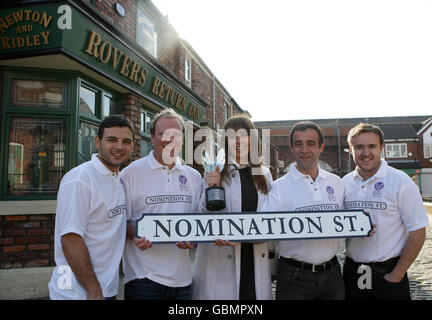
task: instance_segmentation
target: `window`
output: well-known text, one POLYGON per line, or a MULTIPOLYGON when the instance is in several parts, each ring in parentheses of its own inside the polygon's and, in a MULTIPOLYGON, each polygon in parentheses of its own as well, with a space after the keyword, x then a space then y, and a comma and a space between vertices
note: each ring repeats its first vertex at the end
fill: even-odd
POLYGON ((64 162, 59 159, 64 159, 65 129, 65 121, 60 119, 24 118, 15 117, 10 119, 9 134, 9 143, 7 169, 8 177, 7 194, 12 196, 42 194, 56 194, 60 181, 65 171, 64 162))
POLYGON ((97 92, 83 85, 81 85, 80 90, 80 100, 79 104, 80 112, 91 115, 95 115, 96 113, 96 104, 97 92))
POLYGON ((154 115, 148 112, 142 110, 141 115, 141 157, 143 157, 149 154, 152 149, 152 146, 150 138, 150 124, 152 120, 154 117, 154 115))
POLYGON ((78 164, 80 164, 90 160, 93 153, 97 153, 96 144, 95 146, 94 139, 98 132, 98 126, 87 123, 81 121, 78 132, 78 164))
POLYGON ((61 108, 65 108, 65 93, 66 83, 49 81, 29 80, 12 80, 11 103, 14 106, 38 107, 61 108))
POLYGON ((427 159, 432 158, 432 145, 424 145, 424 158, 427 159))
POLYGON ((192 69, 191 60, 187 58, 185 58, 185 82, 190 88, 191 84, 192 74, 192 69))
POLYGON ((113 100, 111 96, 109 96, 106 94, 103 95, 102 104, 102 118, 104 118, 109 115, 116 114, 117 105, 116 104, 115 100, 113 100))
POLYGON ((150 124, 154 116, 154 115, 148 112, 144 111, 142 111, 141 116, 141 132, 144 133, 150 133, 150 124))
POLYGON ((150 53, 153 57, 157 58, 157 42, 158 34, 156 26, 148 17, 139 6, 137 9, 137 22, 136 39, 137 43, 150 53))
POLYGON ((402 143, 400 144, 386 144, 385 146, 386 154, 386 158, 406 158, 407 156, 407 145, 406 143, 402 143))

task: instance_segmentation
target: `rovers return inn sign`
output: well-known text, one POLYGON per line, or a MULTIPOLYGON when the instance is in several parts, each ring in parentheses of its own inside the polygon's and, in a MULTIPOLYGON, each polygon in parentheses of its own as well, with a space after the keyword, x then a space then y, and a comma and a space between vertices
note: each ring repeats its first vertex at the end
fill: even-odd
POLYGON ((154 243, 168 243, 181 241, 202 242, 213 242, 217 239, 233 241, 258 241, 275 240, 306 239, 362 237, 368 236, 372 229, 371 217, 362 210, 334 210, 336 211, 280 212, 240 213, 206 214, 143 214, 140 220, 136 220, 136 237, 144 237, 154 243))
POLYGON ((180 114, 198 124, 200 123, 205 110, 204 103, 195 97, 193 93, 177 82, 165 71, 160 70, 151 62, 147 60, 133 48, 114 36, 100 25, 95 22, 82 10, 71 5, 54 4, 45 6, 27 6, 0 10, 0 59, 7 59, 36 56, 50 54, 62 54, 68 56, 100 74, 157 104, 167 107, 172 107, 180 114))

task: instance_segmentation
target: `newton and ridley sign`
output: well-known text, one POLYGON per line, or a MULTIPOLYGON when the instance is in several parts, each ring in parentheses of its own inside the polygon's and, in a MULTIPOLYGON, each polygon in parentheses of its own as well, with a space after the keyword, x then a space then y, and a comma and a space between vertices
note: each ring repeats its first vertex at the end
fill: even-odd
POLYGON ((233 241, 255 241, 334 238, 361 237, 368 236, 372 229, 371 217, 362 210, 335 210, 333 211, 293 212, 274 212, 206 214, 143 214, 141 218, 136 221, 136 236, 140 238, 144 237, 154 243, 169 243, 181 241, 202 242, 212 242, 218 239, 233 241))

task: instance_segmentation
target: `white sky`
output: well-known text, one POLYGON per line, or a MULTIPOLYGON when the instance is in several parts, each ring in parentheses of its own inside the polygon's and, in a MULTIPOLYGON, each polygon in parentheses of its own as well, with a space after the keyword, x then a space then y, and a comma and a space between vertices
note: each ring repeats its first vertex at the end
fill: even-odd
POLYGON ((432 115, 432 1, 405 0, 243 0, 151 0, 169 20, 183 39, 187 40, 240 106, 250 112, 254 121, 329 118, 422 115, 432 115))

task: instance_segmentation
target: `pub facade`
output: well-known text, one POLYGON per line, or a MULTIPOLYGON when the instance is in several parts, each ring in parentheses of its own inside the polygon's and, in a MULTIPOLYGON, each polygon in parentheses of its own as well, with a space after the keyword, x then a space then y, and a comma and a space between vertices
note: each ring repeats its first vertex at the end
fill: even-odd
MULTIPOLYGON (((151 1, 112 0, 48 1, 5 1, 0 4, 0 121, 1 125, 0 180, 0 298, 35 298, 46 295, 46 284, 54 265, 53 250, 53 239, 57 190, 62 177, 67 171, 89 159, 96 149, 93 141, 100 123, 108 114, 125 114, 132 122, 135 129, 135 149, 132 160, 146 156, 151 150, 149 124, 156 113, 166 108, 172 108, 182 115, 189 129, 193 131, 199 129, 204 123, 214 130, 221 127, 230 115, 244 112, 186 40, 182 39, 151 1), (25 280, 30 289, 20 292, 15 277, 25 280)), ((198 170, 200 164, 191 162, 198 170)))

